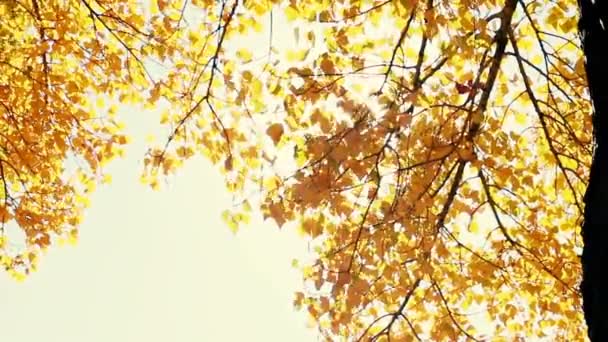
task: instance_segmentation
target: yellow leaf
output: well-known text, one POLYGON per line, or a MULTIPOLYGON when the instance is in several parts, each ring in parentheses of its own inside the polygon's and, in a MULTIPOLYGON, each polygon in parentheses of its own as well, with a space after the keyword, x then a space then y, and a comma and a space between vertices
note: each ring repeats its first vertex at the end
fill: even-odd
POLYGON ((527 122, 527 118, 526 114, 519 112, 518 111, 515 115, 515 119, 518 124, 522 125, 526 123, 527 122))
POLYGON ((103 184, 110 184, 112 180, 112 176, 109 174, 104 174, 102 181, 103 184))
POLYGON ((294 51, 290 50, 286 52, 287 61, 292 62, 305 60, 310 50, 306 49, 301 49, 294 51))
POLYGON ((244 62, 248 62, 252 60, 252 54, 249 50, 245 49, 240 49, 236 51, 236 56, 244 62))
POLYGON ((291 6, 288 6, 285 10, 285 14, 288 21, 291 21, 297 18, 298 16, 298 10, 295 8, 291 6))
POLYGON ((222 211, 222 217, 223 221, 227 224, 230 230, 235 234, 238 232, 238 223, 235 219, 234 215, 227 210, 222 211))
POLYGON ((472 221, 470 225, 470 231, 475 234, 479 232, 479 225, 477 221, 472 221))

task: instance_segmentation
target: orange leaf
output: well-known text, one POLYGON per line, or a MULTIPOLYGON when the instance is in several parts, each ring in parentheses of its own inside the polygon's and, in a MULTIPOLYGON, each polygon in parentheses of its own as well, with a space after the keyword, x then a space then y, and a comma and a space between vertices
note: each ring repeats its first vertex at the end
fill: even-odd
POLYGON ((321 61, 320 66, 322 71, 327 74, 334 74, 335 72, 335 67, 333 62, 329 59, 326 58, 321 61))
POLYGON ((266 131, 267 135, 272 139, 275 145, 279 142, 284 132, 284 129, 282 124, 280 123, 276 123, 269 126, 266 131))

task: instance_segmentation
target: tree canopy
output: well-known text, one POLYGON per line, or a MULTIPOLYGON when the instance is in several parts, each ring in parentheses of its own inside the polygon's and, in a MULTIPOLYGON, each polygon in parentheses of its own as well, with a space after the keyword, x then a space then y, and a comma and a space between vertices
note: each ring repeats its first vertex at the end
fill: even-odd
POLYGON ((0 216, 3 226, 14 225, 26 233, 22 245, 3 235, 0 247, 1 263, 17 277, 35 266, 36 257, 56 239, 75 238, 88 193, 102 180, 103 166, 120 153, 120 146, 128 142, 115 115, 118 102, 142 103, 150 107, 169 104, 160 122, 171 132, 146 155, 142 181, 156 188, 161 178, 177 171, 191 156, 204 155, 220 167, 238 206, 222 214, 234 231, 257 209, 279 225, 299 229, 313 242, 315 261, 301 264, 305 290, 296 294, 295 306, 306 308, 329 340, 465 340, 533 338, 574 341, 582 339, 585 330, 579 294, 582 204, 592 155, 591 107, 585 76, 585 66, 577 30, 578 6, 574 0, 392 0, 144 1, 91 0, 41 1, 2 0, 0 4, 2 49, 0 53, 0 175, 2 182, 0 216), (271 45, 275 17, 286 17, 298 49, 281 51, 271 45), (243 49, 239 41, 270 26, 267 46, 243 49))

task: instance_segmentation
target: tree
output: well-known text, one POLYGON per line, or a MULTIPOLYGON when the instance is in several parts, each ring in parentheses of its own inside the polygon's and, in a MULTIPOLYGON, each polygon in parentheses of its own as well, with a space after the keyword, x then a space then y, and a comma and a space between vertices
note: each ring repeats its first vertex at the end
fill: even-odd
MULTIPOLYGON (((0 263, 15 276, 19 277, 34 267, 37 255, 56 238, 75 239, 83 208, 88 204, 85 196, 94 186, 94 181, 102 166, 121 152, 119 147, 128 140, 120 134, 118 122, 112 117, 113 110, 104 111, 87 97, 92 93, 106 93, 110 95, 124 93, 126 83, 132 77, 124 67, 127 63, 117 44, 109 35, 116 24, 110 13, 101 14, 85 6, 86 2, 26 2, 3 0, 0 4, 2 23, 0 30, 0 137, 0 230, 0 263), (23 238, 17 239, 7 232, 12 225, 20 228, 23 238)), ((130 40, 128 31, 117 35, 121 39, 130 40)))
MULTIPOLYGON (((0 0, 0 12, 3 22, 0 35, 2 48, 0 59, 0 183, 0 263, 15 276, 21 276, 35 266, 36 256, 56 239, 75 239, 83 208, 88 204, 87 195, 103 177, 102 167, 121 152, 120 146, 129 140, 120 133, 122 127, 115 117, 117 100, 123 103, 154 103, 166 88, 175 96, 188 97, 188 92, 171 82, 177 82, 171 76, 161 79, 148 71, 156 60, 178 64, 187 59, 205 58, 205 53, 194 56, 201 47, 200 36, 193 33, 198 27, 184 29, 184 5, 161 0, 143 6, 135 2, 105 0, 41 1, 0 0), (19 227, 22 236, 6 233, 12 227, 19 227)), ((196 1, 190 6, 213 6, 214 1, 196 1)), ((181 100, 172 107, 178 111, 186 100, 181 100)), ((200 23, 202 33, 208 28, 200 23)))
MULTIPOLYGON (((311 238, 317 260, 302 267, 306 290, 296 294, 295 306, 306 308, 329 340, 460 340, 499 336, 506 339, 541 337, 572 341, 581 339, 585 329, 578 286, 582 274, 578 257, 583 244, 578 236, 592 151, 591 106, 585 78, 585 64, 577 34, 577 4, 572 0, 547 1, 477 0, 243 1, 152 2, 145 6, 120 1, 23 3, 4 0, 3 12, 18 8, 11 18, 11 36, 28 36, 26 43, 10 42, 18 50, 3 57, 11 99, 4 101, 26 113, 37 107, 48 122, 36 132, 39 141, 65 142, 64 149, 40 146, 49 175, 25 166, 4 176, 6 219, 24 217, 19 208, 31 189, 44 185, 56 198, 67 192, 73 218, 78 216, 79 185, 89 184, 118 143, 126 141, 111 130, 110 118, 89 124, 94 109, 85 100, 88 93, 104 94, 153 106, 165 102, 171 107, 161 120, 171 131, 164 144, 152 148, 146 157, 143 180, 156 188, 159 177, 173 172, 191 156, 201 153, 220 165, 240 207, 223 215, 235 231, 256 207, 280 226, 296 226, 311 238), (272 47, 272 29, 267 48, 250 51, 238 47, 238 37, 262 28, 262 19, 272 25, 276 11, 281 11, 293 25, 299 49, 283 53, 272 47), (68 153, 93 160, 80 168, 81 180, 63 181, 68 153), (93 151, 72 146, 73 135, 91 131, 81 142, 101 136, 112 144, 92 144, 93 151), (35 77, 17 79, 31 60, 39 60, 35 77), (42 88, 29 96, 40 104, 14 105, 28 97, 14 89, 42 88), (74 112, 80 115, 61 124, 56 117, 74 112), (65 182, 66 191, 57 192, 52 182, 65 182)), ((47 223, 50 210, 64 205, 46 200, 34 221, 48 237, 65 233, 64 222, 47 223)), ((23 151, 31 145, 18 134, 29 129, 25 123, 11 127, 7 108, 1 121, 15 136, 0 143, 6 150, 15 139, 23 151)), ((4 253, 4 264, 13 269, 25 259, 4 253)), ((35 255, 42 244, 28 235, 28 253, 35 255)), ((29 220, 16 221, 27 233, 29 220)), ((22 160, 15 151, 10 163, 22 160)))
MULTIPOLYGON (((193 106, 195 94, 206 86, 208 68, 218 69, 219 51, 208 44, 215 36, 221 39, 258 27, 242 15, 233 33, 222 29, 224 17, 217 15, 216 1, 172 2, 161 0, 144 3, 109 0, 28 1, 0 0, 0 13, 3 23, 0 33, 0 170, 0 264, 15 277, 20 278, 34 269, 40 252, 56 241, 75 241, 83 210, 89 203, 88 196, 98 183, 110 179, 103 173, 103 166, 122 153, 121 146, 129 142, 116 115, 119 103, 154 105, 162 98, 171 101, 171 110, 178 114, 194 115, 201 102, 193 106), (179 74, 186 70, 190 73, 190 84, 179 74), (202 65, 201 60, 214 60, 213 64, 202 65), (192 20, 197 16, 206 20, 192 20)), ((178 160, 163 156, 162 168, 166 173, 178 164, 178 160)), ((216 142, 198 140, 205 151, 215 147, 216 142)), ((189 154, 177 149, 181 157, 189 154)), ((208 123, 199 118, 199 125, 208 123)), ((170 118, 166 113, 163 122, 170 118)))
POLYGON ((588 187, 585 196, 585 205, 584 222, 582 228, 584 247, 582 258, 583 276, 581 291, 583 296, 585 317, 588 327, 588 333, 591 341, 602 341, 608 339, 608 313, 606 309, 608 301, 604 290, 608 287, 604 279, 601 275, 603 264, 606 260, 605 247, 608 242, 608 238, 603 228, 608 220, 608 216, 605 209, 608 202, 608 184, 600 176, 608 172, 608 156, 606 150, 606 142, 608 135, 608 127, 605 116, 608 111, 608 91, 604 81, 608 76, 604 63, 608 57, 603 46, 608 39, 608 32, 603 25, 608 22, 608 8, 604 2, 580 1, 581 18, 579 23, 586 60, 586 66, 588 82, 594 109, 593 122, 593 127, 595 134, 595 146, 588 187))

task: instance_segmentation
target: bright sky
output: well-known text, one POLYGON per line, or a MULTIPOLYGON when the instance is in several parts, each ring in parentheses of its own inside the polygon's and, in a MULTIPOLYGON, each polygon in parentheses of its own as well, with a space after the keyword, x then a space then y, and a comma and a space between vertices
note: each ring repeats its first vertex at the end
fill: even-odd
MULTIPOLYGON (((257 217, 235 236, 221 220, 221 211, 230 207, 231 202, 220 175, 207 161, 200 158, 191 161, 157 193, 140 184, 141 161, 146 150, 145 136, 157 127, 158 117, 124 107, 122 117, 134 142, 126 150, 127 158, 113 162, 107 169, 114 179, 110 185, 102 186, 95 192, 80 229, 80 240, 76 246, 53 247, 41 260, 38 271, 32 274, 21 284, 0 271, 0 292, 2 296, 2 309, 0 313, 0 334, 2 341, 19 342, 98 342, 282 341, 316 341, 316 332, 307 327, 306 314, 292 309, 293 292, 301 288, 301 276, 291 265, 292 259, 304 257, 307 249, 306 242, 293 231, 279 231, 274 224, 257 217)), ((287 38, 277 34, 275 39, 287 38)))
MULTIPOLYGON (((279 231, 271 222, 263 223, 260 216, 234 236, 220 219, 221 211, 232 205, 220 175, 202 158, 190 162, 158 193, 139 184, 140 163, 145 149, 143 134, 133 133, 133 143, 127 151, 129 158, 112 163, 108 170, 113 176, 112 185, 100 187, 93 197, 81 228, 80 242, 75 246, 53 247, 42 259, 38 270, 22 283, 17 283, 3 273, 0 277, 0 291, 3 295, 0 317, 0 332, 3 341, 20 342, 54 341, 73 342, 239 341, 315 341, 315 331, 306 328, 306 315, 292 308, 293 292, 301 286, 300 274, 291 265, 291 260, 306 253, 306 243, 293 231, 279 231)), ((141 116, 131 114, 129 127, 145 127, 141 116)))

